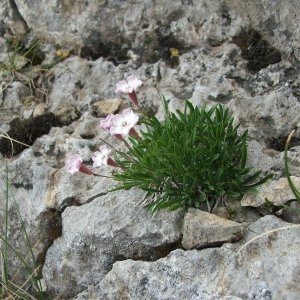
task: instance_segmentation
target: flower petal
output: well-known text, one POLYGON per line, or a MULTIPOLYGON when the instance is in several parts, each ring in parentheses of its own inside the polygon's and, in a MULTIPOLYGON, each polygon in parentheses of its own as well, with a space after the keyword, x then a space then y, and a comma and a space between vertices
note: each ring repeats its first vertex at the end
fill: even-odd
POLYGON ((110 128, 110 132, 112 135, 116 135, 120 134, 123 136, 127 136, 129 133, 131 128, 132 128, 137 124, 139 117, 133 112, 131 108, 126 108, 122 113, 122 114, 115 115, 113 120, 112 125, 110 128))
POLYGON ((78 153, 67 158, 66 163, 67 172, 74 174, 78 172, 80 168, 82 162, 82 158, 78 153))
POLYGON ((118 93, 131 93, 133 90, 133 88, 129 85, 127 81, 123 80, 121 81, 120 81, 116 84, 116 88, 115 92, 118 93))
POLYGON ((103 145, 99 147, 99 150, 101 151, 96 151, 93 156, 92 158, 93 162, 94 160, 93 167, 99 167, 103 165, 107 165, 107 163, 110 153, 111 155, 111 150, 105 145, 103 145))
POLYGON ((139 87, 142 85, 142 81, 138 79, 135 75, 131 75, 127 77, 127 81, 129 85, 134 91, 139 87))
POLYGON ((100 127, 104 129, 108 129, 109 130, 112 124, 112 123, 114 116, 113 114, 109 114, 105 119, 100 120, 100 127))

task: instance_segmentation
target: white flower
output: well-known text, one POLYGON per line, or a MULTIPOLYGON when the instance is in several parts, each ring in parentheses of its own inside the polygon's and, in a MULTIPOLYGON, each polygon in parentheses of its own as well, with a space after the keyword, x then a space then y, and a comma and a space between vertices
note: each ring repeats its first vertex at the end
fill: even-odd
POLYGON ((76 154, 71 156, 66 160, 66 164, 67 172, 74 174, 78 172, 80 172, 87 175, 95 175, 86 165, 82 164, 82 157, 78 154, 76 154))
POLYGON ((122 113, 122 114, 115 115, 112 122, 112 126, 110 128, 110 133, 113 135, 118 135, 127 136, 132 128, 137 124, 139 118, 138 115, 133 112, 131 108, 126 108, 122 113))
POLYGON ((94 160, 93 167, 99 167, 103 165, 107 165, 107 164, 109 157, 110 153, 111 155, 111 150, 106 146, 108 145, 103 145, 99 147, 99 150, 101 151, 97 151, 94 153, 94 157, 92 157, 93 162, 94 160))
POLYGON ((68 172, 72 174, 79 172, 82 162, 83 161, 80 155, 78 154, 76 154, 71 156, 66 160, 66 164, 67 172, 68 172))
POLYGON ((143 82, 136 77, 137 76, 131 75, 127 77, 127 81, 125 80, 120 81, 116 84, 116 88, 115 92, 118 93, 125 93, 129 94, 132 93, 137 90, 137 88, 141 86, 143 82))
POLYGON ((100 120, 100 127, 104 129, 108 129, 109 130, 112 124, 112 123, 114 116, 113 114, 109 114, 105 119, 100 120))

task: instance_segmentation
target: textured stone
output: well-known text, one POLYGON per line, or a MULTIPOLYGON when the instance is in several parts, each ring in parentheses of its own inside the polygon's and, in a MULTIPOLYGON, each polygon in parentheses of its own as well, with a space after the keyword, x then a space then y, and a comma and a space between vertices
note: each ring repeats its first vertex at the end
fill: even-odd
POLYGON ((48 107, 45 103, 40 103, 36 105, 33 112, 33 117, 35 117, 43 115, 47 112, 49 108, 48 107))
POLYGON ((236 222, 231 221, 217 216, 213 214, 196 209, 189 209, 185 216, 183 225, 182 230, 183 235, 182 244, 185 249, 189 250, 195 248, 199 249, 204 248, 215 246, 219 246, 226 242, 233 242, 237 241, 242 238, 244 233, 244 229, 242 225, 236 222))
MULTIPOLYGON (((166 257, 154 262, 147 262, 128 260, 115 263, 112 269, 100 283, 92 289, 94 296, 98 299, 137 299, 141 300, 152 299, 166 299, 170 300, 185 299, 205 300, 220 299, 290 299, 297 300, 300 292, 298 282, 300 264, 299 235, 300 227, 291 225, 273 216, 266 216, 249 226, 246 232, 245 241, 234 244, 225 244, 220 248, 187 251, 175 250, 166 257)), ((85 291, 75 299, 89 299, 89 292, 85 291)))
POLYGON ((249 132, 250 139, 254 139, 262 144, 267 142, 268 138, 275 137, 284 136, 291 131, 291 129, 300 125, 298 112, 300 109, 300 105, 296 97, 295 97, 289 93, 282 90, 280 94, 279 91, 272 91, 266 95, 262 96, 237 98, 230 103, 230 107, 237 123, 238 121, 243 128, 247 128, 249 132), (278 113, 278 108, 282 109, 282 113, 278 113))
POLYGON ((120 107, 121 101, 121 100, 116 98, 114 99, 109 99, 100 101, 93 103, 92 108, 93 112, 99 117, 106 117, 107 115, 116 113, 120 107))
POLYGON ((178 246, 181 234, 180 229, 182 222, 182 213, 178 212, 173 213, 161 212, 152 218, 150 213, 144 208, 135 206, 144 195, 141 191, 132 190, 127 192, 118 192, 101 195, 95 195, 91 202, 79 207, 67 207, 62 215, 62 236, 55 241, 48 251, 43 271, 43 275, 51 295, 59 295, 63 297, 70 297, 81 291, 89 285, 99 283, 110 270, 115 261, 131 258, 137 260, 155 260, 165 255, 178 246))
MULTIPOLYGON (((56 170, 49 166, 40 155, 35 157, 31 148, 23 151, 20 156, 6 165, 4 160, 1 161, 0 168, 0 177, 2 196, 5 192, 7 179, 8 181, 8 196, 1 197, 0 206, 0 232, 3 233, 5 229, 5 215, 8 214, 8 241, 19 253, 29 266, 36 268, 32 260, 31 251, 26 240, 23 225, 26 229, 26 234, 30 242, 35 259, 38 265, 42 264, 46 250, 55 238, 59 237, 61 228, 60 223, 60 215, 55 209, 51 210, 47 203, 46 199, 53 188, 50 178, 54 175, 56 170), (6 211, 6 201, 7 199, 8 211, 6 211)), ((13 251, 9 251, 9 264, 10 274, 16 274, 15 282, 25 282, 28 278, 28 271, 21 262, 19 258, 15 256, 13 251)))
MULTIPOLYGON (((150 30, 159 28, 158 19, 166 32, 168 28, 176 40, 183 41, 188 45, 195 45, 204 40, 210 41, 211 45, 218 46, 229 36, 233 35, 242 27, 252 26, 263 33, 278 48, 291 54, 293 50, 298 48, 299 40, 299 27, 298 22, 293 22, 290 17, 291 10, 296 11, 300 9, 298 0, 289 1, 285 0, 279 2, 261 1, 253 1, 249 0, 241 2, 237 0, 211 2, 204 0, 194 3, 189 1, 184 3, 184 11, 182 7, 182 1, 176 0, 167 5, 154 2, 125 3, 117 1, 104 1, 100 0, 92 2, 78 1, 75 6, 65 2, 54 5, 45 0, 39 1, 24 1, 16 0, 15 2, 21 15, 29 27, 33 28, 38 37, 73 49, 83 48, 84 52, 93 57, 101 54, 101 46, 103 54, 111 49, 120 50, 123 46, 125 51, 131 49, 137 50, 148 40, 148 48, 150 48, 153 37, 150 30), (109 41, 110 48, 105 45, 105 41, 109 41)), ((118 60, 122 60, 112 50, 111 55, 116 55, 118 60)), ((161 34, 165 33, 162 29, 161 34)))
MULTIPOLYGON (((74 153, 80 153, 88 167, 92 166, 91 154, 102 144, 101 139, 118 148, 119 144, 98 126, 100 120, 93 112, 92 105, 98 101, 115 97, 115 83, 131 74, 137 75, 144 83, 137 93, 142 107, 162 120, 164 116, 159 92, 165 96, 172 112, 183 107, 183 100, 188 99, 200 106, 221 103, 230 108, 237 122, 241 122, 241 130, 248 129, 250 137, 247 166, 253 166, 266 172, 274 172, 276 180, 284 175, 282 146, 288 133, 299 123, 300 104, 299 53, 299 16, 294 14, 300 9, 299 0, 270 1, 266 0, 185 1, 101 1, 58 1, 16 0, 3 2, 0 6, 0 57, 7 57, 7 53, 14 51, 12 41, 19 39, 22 46, 31 42, 20 37, 27 29, 31 31, 30 38, 38 38, 46 58, 34 73, 21 70, 17 80, 11 82, 11 76, 1 83, 0 98, 0 128, 9 131, 11 120, 16 117, 30 116, 36 103, 46 104, 50 112, 58 116, 64 128, 53 127, 50 132, 36 140, 33 149, 24 151, 11 159, 1 159, 1 183, 4 179, 6 161, 12 176, 11 193, 16 201, 10 203, 10 236, 20 252, 26 256, 28 252, 18 219, 18 203, 31 241, 38 243, 34 253, 41 264, 48 251, 45 272, 50 291, 54 294, 65 287, 74 293, 89 286, 85 298, 106 299, 122 299, 120 295, 136 299, 234 299, 280 298, 297 299, 298 265, 298 238, 287 230, 263 236, 240 251, 238 260, 229 261, 235 254, 238 246, 227 244, 220 248, 188 251, 177 250, 164 259, 152 263, 132 261, 123 269, 127 261, 116 263, 111 272, 106 275, 115 261, 134 257, 132 247, 143 254, 158 251, 154 244, 146 245, 140 237, 142 231, 161 247, 163 241, 175 248, 181 246, 172 244, 180 234, 180 217, 177 223, 163 212, 160 219, 150 220, 143 209, 130 207, 129 221, 125 218, 119 231, 114 231, 124 213, 117 210, 119 202, 139 198, 137 194, 133 197, 132 192, 111 195, 107 192, 117 184, 109 178, 72 176, 64 169, 65 158, 74 153), (170 222, 168 233, 164 232, 164 238, 151 235, 160 231, 157 221, 170 222), (30 89, 24 75, 31 79, 38 88, 47 88, 47 93, 30 89), (37 100, 28 107, 23 99, 29 96, 37 100), (106 234, 102 229, 116 236, 103 240, 100 234, 106 234), (132 265, 138 265, 137 271, 127 275, 124 270, 131 270, 132 265), (68 52, 69 58, 57 57, 60 50, 68 52), (55 257, 62 262, 62 268, 53 262, 55 257), (60 270, 66 277, 59 283, 59 275, 60 270), (177 49, 178 56, 172 56, 171 48, 177 49), (127 245, 123 238, 128 238, 133 245, 127 245), (102 285, 92 287, 104 277, 102 285), (87 228, 95 224, 94 232, 87 228), (71 246, 69 252, 64 242, 71 246), (217 281, 225 274, 224 281, 217 281), (62 233, 61 223, 66 226, 62 233), (88 219, 93 214, 94 222, 88 219), (54 245, 47 251, 55 239, 54 245)), ((258 209, 229 206, 228 213, 240 222, 253 222, 258 217, 258 209)), ((300 162, 297 150, 290 149, 291 174, 298 176, 300 162)), ((104 167, 93 171, 111 177, 112 168, 104 167)), ((247 241, 256 235, 250 235, 251 229, 258 233, 264 232, 250 226, 247 241)), ((11 271, 17 270, 20 265, 13 260, 11 271)), ((120 95, 125 105, 129 104, 127 95, 120 95)), ((272 228, 283 225, 278 221, 272 228)), ((295 145, 300 136, 296 132, 295 145)), ((12 75, 3 71, 1 76, 12 75)), ((1 218, 4 210, 1 202, 1 218)), ((161 256, 172 250, 168 248, 161 256)))
MULTIPOLYGON (((263 185, 257 188, 257 193, 246 193, 243 197, 241 202, 242 206, 247 206, 258 207, 268 203, 272 203, 273 205, 280 206, 291 200, 295 199, 295 197, 291 190, 290 186, 289 186, 287 178, 281 178, 278 180, 270 181, 263 185)), ((300 177, 291 176, 292 180, 296 186, 300 186, 300 177)))
POLYGON ((288 206, 290 207, 284 207, 282 212, 282 216, 283 220, 292 223, 300 224, 300 202, 298 201, 291 201, 288 206))

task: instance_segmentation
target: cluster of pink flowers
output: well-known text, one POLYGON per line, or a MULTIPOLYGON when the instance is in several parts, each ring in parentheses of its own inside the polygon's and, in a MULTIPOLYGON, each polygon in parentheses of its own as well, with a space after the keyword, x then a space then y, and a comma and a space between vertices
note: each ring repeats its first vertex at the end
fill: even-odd
MULTIPOLYGON (((137 123, 139 119, 139 116, 133 112, 132 108, 127 108, 120 114, 113 115, 113 114, 108 115, 106 118, 100 121, 100 126, 101 128, 109 131, 111 135, 124 142, 126 146, 129 146, 125 138, 129 135, 134 137, 138 137, 138 134, 134 127, 137 123)), ((142 85, 142 81, 133 75, 129 75, 126 80, 119 81, 116 86, 115 93, 126 93, 134 105, 138 106, 138 101, 136 92, 137 88, 142 85)), ((99 167, 103 165, 109 165, 114 167, 118 167, 118 164, 110 157, 111 149, 107 145, 103 145, 99 147, 99 151, 95 152, 92 158, 93 162, 93 167, 99 167)), ((78 153, 69 157, 66 162, 66 168, 69 173, 73 174, 80 172, 89 175, 98 175, 81 162, 83 162, 82 158, 78 153)))

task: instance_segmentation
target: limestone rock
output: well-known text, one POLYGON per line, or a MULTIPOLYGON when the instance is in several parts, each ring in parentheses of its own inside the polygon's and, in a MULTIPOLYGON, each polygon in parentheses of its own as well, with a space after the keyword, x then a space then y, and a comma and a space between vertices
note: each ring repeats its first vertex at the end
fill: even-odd
POLYGON ((284 170, 284 162, 282 156, 280 152, 273 149, 269 149, 263 146, 258 142, 254 140, 250 140, 248 143, 246 167, 252 167, 256 170, 261 170, 265 174, 272 173, 274 180, 284 176, 283 168, 284 170))
MULTIPOLYGON (((274 205, 279 206, 283 205, 290 200, 296 199, 290 188, 288 182, 287 178, 281 178, 278 180, 270 181, 265 184, 258 187, 256 193, 246 193, 243 197, 241 202, 242 206, 247 206, 258 207, 263 205, 269 202, 274 205)), ((300 177, 291 176, 292 180, 296 186, 300 186, 300 177)))
MULTIPOLYGON (((290 175, 294 175, 295 176, 300 177, 300 147, 298 146, 294 146, 296 147, 291 147, 288 152, 288 164, 290 175)), ((280 156, 280 158, 283 162, 284 160, 284 152, 282 152, 280 156)), ((296 142, 297 144, 297 139, 296 142)))
MULTIPOLYGON (((184 251, 179 249, 172 252, 166 257, 154 262, 147 262, 128 260, 115 263, 112 269, 99 284, 92 289, 94 296, 98 299, 105 299, 109 300, 130 298, 135 300, 158 299, 166 300, 189 299, 201 300, 224 299, 290 299, 297 300, 300 292, 298 281, 300 262, 299 238, 300 226, 289 227, 289 223, 284 222, 273 216, 266 216, 251 225, 246 231, 245 241, 232 244, 225 244, 220 248, 184 251)), ((89 292, 85 291, 75 299, 89 299, 89 292)))
POLYGON ((93 112, 95 113, 97 117, 106 117, 107 115, 116 113, 119 109, 120 108, 121 100, 117 98, 113 98, 115 99, 108 99, 100 101, 93 103, 92 108, 93 112))
POLYGON ((242 238, 244 233, 244 229, 242 225, 236 222, 224 219, 213 214, 196 209, 189 209, 185 216, 182 230, 183 236, 182 244, 185 249, 189 250, 195 248, 199 249, 219 245, 221 245, 226 242, 233 242, 238 240, 242 238))
MULTIPOLYGON (((26 240, 23 225, 26 229, 26 234, 31 244, 34 257, 39 265, 43 263, 44 255, 52 241, 60 235, 61 226, 60 223, 60 215, 55 208, 51 210, 47 203, 47 198, 51 192, 53 186, 51 180, 56 170, 47 164, 40 155, 36 157, 32 149, 28 149, 23 151, 19 157, 6 165, 2 160, 0 164, 1 176, 0 178, 2 191, 4 192, 4 183, 6 183, 8 177, 8 196, 1 197, 0 206, 0 220, 4 221, 6 212, 8 213, 8 225, 9 234, 8 241, 14 247, 29 266, 34 266, 31 255, 31 251, 26 240), (6 199, 8 202, 8 212, 6 210, 6 199)), ((13 251, 9 251, 9 264, 10 274, 16 274, 15 282, 25 282, 28 278, 28 271, 16 256, 15 258, 13 251)), ((5 222, 0 222, 0 232, 3 233, 5 229, 5 222)))
POLYGON ((35 117, 43 115, 47 112, 49 108, 48 107, 45 103, 40 103, 36 105, 33 112, 33 117, 35 117))
POLYGON ((18 81, 13 81, 8 84, 2 84, 1 91, 5 93, 3 95, 1 100, 2 106, 2 107, 7 110, 12 110, 19 111, 22 105, 22 100, 28 96, 30 96, 30 91, 28 87, 24 84, 18 81))
POLYGON ((115 261, 128 259, 143 260, 155 260, 165 255, 177 247, 181 236, 180 229, 182 222, 182 212, 161 212, 152 218, 150 213, 144 208, 135 205, 144 194, 139 191, 132 190, 127 192, 118 192, 95 196, 91 202, 80 206, 67 207, 62 215, 62 236, 55 241, 48 251, 43 271, 43 276, 46 281, 50 294, 65 297, 73 296, 84 289, 89 285, 99 283, 110 270, 115 261))
POLYGON ((266 142, 268 138, 275 137, 284 136, 291 131, 291 128, 297 127, 299 122, 299 117, 298 112, 300 109, 300 105, 297 99, 286 90, 282 89, 282 93, 279 97, 278 91, 273 91, 263 96, 247 97, 247 96, 240 99, 234 99, 229 105, 236 121, 240 123, 242 127, 249 130, 250 139, 254 139, 262 144, 266 142), (278 107, 279 107, 285 112, 279 113, 278 107))
POLYGON ((284 207, 282 213, 282 219, 286 221, 292 223, 300 224, 300 202, 298 201, 291 201, 289 204, 289 209, 288 207, 284 207))
MULTIPOLYGON (((247 0, 242 3, 236 0, 211 2, 203 0, 194 4, 188 1, 184 3, 184 11, 182 7, 182 1, 177 0, 165 5, 154 2, 146 2, 132 3, 100 0, 88 3, 81 1, 76 2, 76 5, 66 3, 56 6, 51 5, 48 1, 25 1, 15 0, 16 6, 29 27, 34 29, 35 34, 41 39, 45 39, 72 49, 82 49, 83 54, 93 58, 110 51, 109 55, 116 56, 116 62, 125 58, 118 53, 122 48, 126 51, 134 49, 136 52, 148 37, 148 49, 155 38, 150 29, 158 29, 158 19, 164 28, 160 34, 168 30, 175 40, 183 41, 188 45, 194 45, 203 40, 209 41, 211 45, 218 46, 229 36, 234 35, 242 26, 246 27, 250 25, 259 30, 278 48, 285 51, 289 54, 300 45, 298 36, 299 28, 298 22, 293 22, 290 17, 290 10, 299 11, 299 2, 284 0, 279 2, 255 1, 247 0), (110 47, 105 44, 106 40, 110 43, 110 47)), ((147 53, 147 48, 143 51, 147 53)))
POLYGON ((249 226, 249 230, 246 233, 245 239, 246 243, 242 245, 235 254, 235 259, 225 273, 222 282, 225 289, 229 288, 232 291, 237 291, 236 295, 240 296, 241 298, 256 299, 260 297, 264 299, 276 298, 281 299, 287 298, 296 300, 299 296, 300 290, 296 283, 296 278, 299 273, 300 251, 298 247, 300 227, 283 221, 273 216, 266 216, 249 226))
MULTIPOLYGON (((300 8, 299 0, 269 1, 265 0, 165 1, 75 1, 16 0, 0 3, 0 56, 5 58, 14 50, 10 42, 21 33, 30 30, 33 36, 38 38, 45 57, 41 72, 29 67, 28 71, 21 70, 17 80, 12 81, 10 72, 2 72, 0 76, 9 76, 0 85, 0 129, 11 130, 11 119, 31 115, 33 107, 24 107, 24 98, 33 96, 37 103, 46 104, 49 112, 59 117, 60 123, 49 124, 50 132, 36 139, 31 150, 26 150, 10 159, 0 159, 1 182, 5 182, 5 162, 12 174, 11 193, 17 201, 10 203, 10 236, 21 253, 27 255, 28 249, 22 239, 18 217, 18 204, 32 243, 38 242, 34 253, 42 265, 47 251, 44 275, 52 296, 60 292, 67 297, 85 289, 85 299, 121 299, 125 297, 133 299, 256 299, 261 298, 296 299, 299 294, 299 231, 295 229, 278 231, 261 236, 236 253, 243 244, 266 230, 288 225, 273 217, 263 218, 249 227, 244 241, 225 245, 220 248, 188 251, 178 250, 155 262, 126 260, 137 259, 154 260, 164 256, 180 245, 182 216, 180 212, 169 214, 164 212, 151 219, 144 209, 134 206, 141 195, 135 191, 112 194, 107 192, 117 185, 112 179, 68 174, 64 168, 66 156, 76 153, 82 155, 85 165, 92 166, 91 157, 104 140, 116 147, 120 146, 108 133, 99 129, 99 115, 93 113, 93 104, 103 99, 114 99, 115 83, 132 74, 137 75, 144 83, 138 94, 141 105, 162 120, 164 116, 159 92, 166 97, 172 111, 182 109, 185 98, 200 106, 221 103, 230 109, 241 130, 248 129, 250 137, 247 166, 253 166, 266 172, 274 172, 276 180, 284 175, 282 153, 270 140, 282 140, 293 127, 299 127, 300 97, 299 61, 300 57, 300 24, 297 12, 300 8), (66 51, 69 56, 58 61, 58 50, 66 51), (177 49, 178 55, 173 57, 170 48, 177 49), (29 77, 37 88, 30 86, 29 77)), ((244 207, 237 220, 241 222, 254 222, 258 214, 256 209, 244 207), (241 216, 246 209, 249 216, 241 216)), ((298 176, 300 163, 297 151, 290 150, 291 174, 298 176)), ((113 170, 107 166, 94 171, 110 177, 113 170)), ((0 218, 4 218, 4 202, 1 201, 0 218)), ((17 270, 19 265, 13 260, 11 270, 17 270)), ((43 117, 43 108, 35 112, 43 117)), ((21 40, 22 46, 29 41, 21 40)), ((128 97, 124 94, 125 105, 128 97)))

